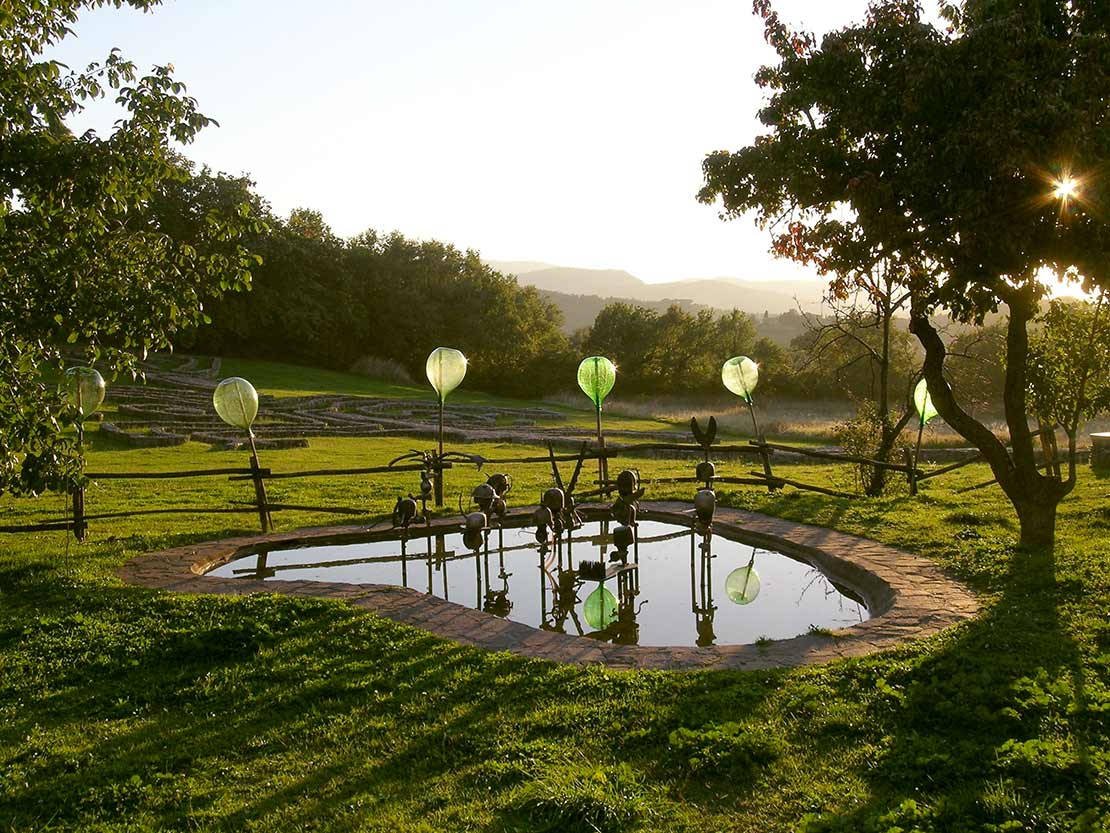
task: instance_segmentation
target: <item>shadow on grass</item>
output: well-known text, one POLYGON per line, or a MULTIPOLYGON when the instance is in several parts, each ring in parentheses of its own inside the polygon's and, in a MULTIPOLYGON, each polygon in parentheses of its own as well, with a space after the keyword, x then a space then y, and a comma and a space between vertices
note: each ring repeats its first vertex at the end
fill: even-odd
MULTIPOLYGON (((34 829, 46 823, 72 829, 125 821, 158 830, 192 826, 237 830, 256 824, 283 829, 355 830, 376 814, 395 815, 402 827, 438 813, 438 827, 516 825, 516 789, 530 782, 548 784, 557 794, 538 800, 541 813, 577 798, 578 787, 555 776, 579 766, 589 787, 597 772, 613 772, 614 756, 635 766, 634 791, 669 782, 667 762, 659 759, 672 729, 716 720, 731 708, 756 709, 777 676, 623 674, 561 666, 452 645, 418 631, 334 603, 269 595, 238 598, 192 597, 61 581, 51 568, 30 565, 0 571, 0 591, 19 600, 0 611, 0 656, 9 659, 0 676, 0 770, 10 775, 0 793, 0 815, 16 829, 34 829)), ((613 798, 615 808, 571 805, 569 820, 637 817, 626 790, 613 798)))
MULTIPOLYGON (((882 750, 867 767, 870 797, 851 812, 812 817, 806 831, 1010 829, 985 825, 1015 824, 1015 829, 1068 829, 1085 812, 1092 820, 1103 800, 1101 784, 1106 775, 1093 761, 1091 749, 1105 744, 1100 715, 1109 704, 1102 688, 1092 703, 1082 653, 1062 609, 1083 594, 1082 582, 1067 577, 1076 564, 1058 565, 1052 552, 1033 554, 1016 552, 1004 590, 979 618, 941 637, 943 647, 883 672, 867 710, 882 750)), ((844 740, 833 735, 827 742, 834 748, 844 740)))

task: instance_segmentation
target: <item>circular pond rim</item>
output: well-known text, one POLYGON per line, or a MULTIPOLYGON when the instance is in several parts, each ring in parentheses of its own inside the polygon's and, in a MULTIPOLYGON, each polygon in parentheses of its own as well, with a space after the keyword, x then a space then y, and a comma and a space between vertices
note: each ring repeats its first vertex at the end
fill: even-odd
MULTIPOLYGON (((759 669, 802 666, 873 653, 933 635, 978 613, 980 607, 974 595, 926 559, 862 537, 736 509, 718 506, 713 525, 715 535, 807 560, 836 582, 860 594, 872 618, 840 630, 814 632, 783 640, 701 647, 617 645, 538 629, 408 588, 391 585, 306 581, 269 581, 208 576, 210 570, 262 548, 285 549, 397 538, 397 531, 382 524, 315 527, 209 541, 136 556, 116 572, 128 584, 192 594, 246 595, 268 593, 342 601, 462 644, 563 663, 663 670, 727 669, 759 669)), ((691 503, 645 501, 640 504, 640 519, 689 526, 694 522, 691 503)), ((608 506, 586 503, 579 508, 588 520, 607 518, 608 506)), ((430 528, 458 531, 459 519, 450 517, 433 520, 430 528)), ((525 524, 534 506, 511 511, 509 525, 525 524)))

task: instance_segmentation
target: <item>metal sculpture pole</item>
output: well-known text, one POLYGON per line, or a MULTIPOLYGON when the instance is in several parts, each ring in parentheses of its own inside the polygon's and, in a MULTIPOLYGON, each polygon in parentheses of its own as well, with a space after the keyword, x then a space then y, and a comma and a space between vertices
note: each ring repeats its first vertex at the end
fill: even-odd
POLYGON ((601 411, 604 400, 614 387, 616 378, 616 367, 611 360, 602 356, 591 356, 582 360, 577 371, 577 381, 581 390, 589 397, 595 406, 598 452, 599 486, 603 488, 607 485, 608 477, 607 459, 604 453, 604 439, 601 420, 601 411))
POLYGON ((444 481, 442 464, 443 456, 444 401, 444 397, 441 393, 438 399, 439 403, 438 410, 438 433, 437 431, 438 444, 437 465, 434 475, 434 494, 435 504, 437 508, 441 508, 444 504, 444 496, 443 491, 444 481))
POLYGON ((266 489, 255 442, 253 432, 248 430, 248 436, 251 452, 251 461, 252 477, 255 489, 260 525, 263 532, 271 531, 273 527, 272 519, 268 505, 266 489))
MULTIPOLYGON (((89 367, 75 367, 66 371, 65 376, 64 393, 67 401, 77 409, 78 419, 76 427, 77 435, 77 448, 83 464, 84 419, 98 409, 103 401, 105 393, 104 380, 98 371, 89 367)), ((82 481, 78 481, 72 488, 71 493, 74 519, 72 530, 76 539, 82 542, 86 536, 87 528, 84 505, 85 489, 82 481)))
POLYGON ((747 405, 750 414, 769 492, 775 490, 769 451, 754 411, 753 392, 758 382, 758 364, 747 356, 736 356, 723 363, 721 374, 723 383, 728 390, 743 399, 747 405))
POLYGON ((434 475, 434 492, 436 508, 440 508, 444 505, 443 496, 443 474, 444 452, 443 448, 444 408, 446 396, 458 386, 465 376, 467 369, 467 359, 458 349, 443 347, 437 347, 430 353, 426 362, 426 375, 438 398, 438 429, 437 433, 438 451, 435 462, 434 475))
POLYGON ((917 471, 924 427, 930 421, 939 415, 932 401, 926 380, 922 378, 915 387, 913 395, 914 405, 919 417, 919 429, 916 444, 909 475, 909 487, 911 496, 917 494, 917 471))
POLYGON ((257 415, 259 402, 257 392, 253 385, 245 379, 238 377, 230 377, 219 382, 213 393, 213 404, 218 416, 226 423, 246 432, 251 450, 251 478, 254 485, 260 525, 263 532, 272 531, 273 525, 267 500, 263 474, 258 457, 252 425, 257 415))

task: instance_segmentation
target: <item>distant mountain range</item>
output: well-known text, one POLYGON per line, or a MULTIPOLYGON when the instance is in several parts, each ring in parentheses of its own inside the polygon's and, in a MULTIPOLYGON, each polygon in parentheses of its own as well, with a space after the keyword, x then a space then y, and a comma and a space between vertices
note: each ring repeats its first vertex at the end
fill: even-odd
MULTIPOLYGON (((822 286, 819 282, 797 281, 757 282, 728 277, 694 279, 650 284, 623 270, 603 270, 556 266, 535 261, 486 261, 493 269, 517 276, 519 284, 533 286, 542 291, 577 296, 590 296, 605 300, 626 300, 664 309, 671 303, 680 303, 687 308, 710 307, 722 310, 738 309, 754 316, 765 314, 776 315, 800 308, 805 312, 820 312, 822 286)), ((581 326, 592 323, 592 318, 581 326)))

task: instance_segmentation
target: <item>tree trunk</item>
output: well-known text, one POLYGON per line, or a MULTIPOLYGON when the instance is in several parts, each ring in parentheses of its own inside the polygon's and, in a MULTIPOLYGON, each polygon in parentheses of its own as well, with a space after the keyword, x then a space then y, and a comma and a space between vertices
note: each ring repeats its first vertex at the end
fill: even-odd
POLYGON ((1007 449, 986 426, 975 419, 960 406, 944 376, 945 345, 929 319, 927 309, 912 306, 910 330, 918 337, 926 353, 923 370, 934 405, 945 422, 978 449, 990 466, 997 481, 1015 508, 1020 523, 1022 547, 1034 549, 1052 548, 1054 541, 1056 507, 1070 491, 1072 484, 1040 474, 1034 456, 1033 435, 1029 428, 1025 394, 1028 345, 1026 326, 1036 312, 1036 301, 1030 287, 1008 291, 1004 297, 1009 308, 1004 403, 1011 448, 1007 449))
POLYGON ((1054 539, 1057 507, 1061 497, 1053 496, 1043 500, 1014 502, 1020 525, 1020 545, 1024 550, 1043 552, 1051 551, 1054 545, 1054 539))

